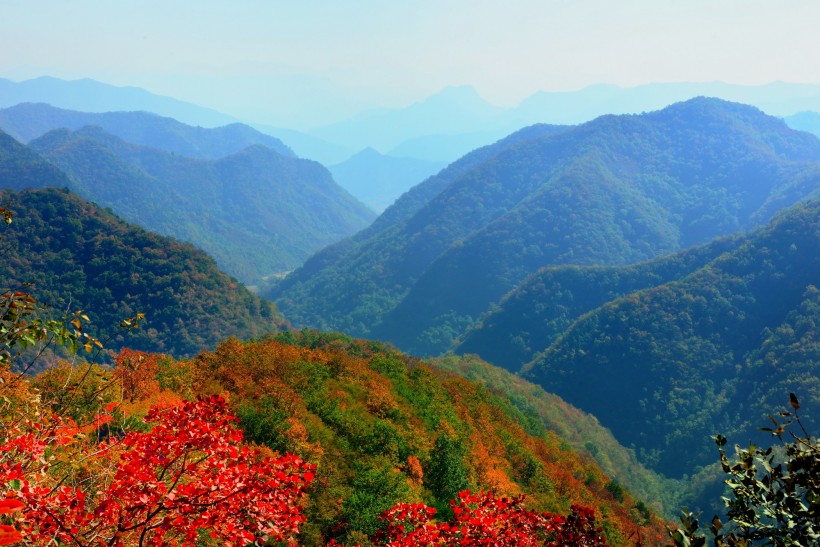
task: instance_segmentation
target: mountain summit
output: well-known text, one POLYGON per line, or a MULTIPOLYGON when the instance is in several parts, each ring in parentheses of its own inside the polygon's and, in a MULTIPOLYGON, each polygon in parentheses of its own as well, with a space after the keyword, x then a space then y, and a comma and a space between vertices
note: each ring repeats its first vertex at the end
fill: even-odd
POLYGON ((643 115, 604 116, 577 127, 558 130, 535 126, 474 153, 407 193, 376 222, 372 229, 316 255, 271 292, 288 318, 296 323, 390 340, 404 350, 421 354, 440 353, 489 306, 536 269, 553 264, 624 264, 643 260, 765 223, 775 212, 817 192, 820 181, 820 141, 811 135, 789 129, 783 122, 752 107, 710 98, 698 98, 643 115))

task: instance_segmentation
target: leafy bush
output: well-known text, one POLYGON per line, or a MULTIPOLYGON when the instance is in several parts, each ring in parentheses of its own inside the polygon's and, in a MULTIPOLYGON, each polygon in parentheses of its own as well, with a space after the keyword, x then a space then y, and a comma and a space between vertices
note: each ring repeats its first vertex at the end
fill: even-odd
MULTIPOLYGON (((731 461, 725 450, 727 439, 721 435, 714 437, 720 453, 721 468, 730 477, 725 481, 731 491, 730 496, 722 498, 727 510, 728 521, 724 523, 718 516, 713 517, 709 529, 714 536, 714 547, 736 547, 756 545, 789 546, 808 546, 820 544, 820 443, 805 430, 798 413, 800 407, 797 397, 792 393, 790 397, 791 412, 780 412, 781 422, 770 416, 774 428, 763 428, 779 440, 783 451, 771 447, 762 449, 752 444, 747 448, 735 447, 736 457, 731 461), (789 441, 783 440, 787 432, 789 441), (794 432, 795 423, 799 430, 794 432)), ((695 516, 687 512, 681 518, 683 528, 670 533, 677 547, 699 547, 706 545, 706 538, 697 532, 699 524, 695 516)))

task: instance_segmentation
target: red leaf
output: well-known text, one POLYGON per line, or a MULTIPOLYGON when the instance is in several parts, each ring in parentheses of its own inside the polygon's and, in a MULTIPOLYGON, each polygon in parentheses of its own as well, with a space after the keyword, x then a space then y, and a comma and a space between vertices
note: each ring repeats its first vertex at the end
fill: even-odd
POLYGON ((5 499, 0 502, 0 514, 4 514, 9 513, 16 511, 22 510, 25 506, 25 504, 17 500, 11 499, 5 499))
POLYGON ((0 545, 8 545, 19 542, 23 541, 23 537, 21 533, 14 528, 10 526, 6 525, 0 525, 0 545))

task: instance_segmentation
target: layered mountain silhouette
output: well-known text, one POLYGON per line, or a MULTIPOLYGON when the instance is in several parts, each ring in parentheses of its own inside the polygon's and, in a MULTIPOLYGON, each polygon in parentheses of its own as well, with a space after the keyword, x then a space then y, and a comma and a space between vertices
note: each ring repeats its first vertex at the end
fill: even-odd
POLYGON ((382 154, 371 148, 366 148, 343 162, 328 167, 337 183, 375 211, 381 212, 394 202, 400 195, 440 170, 444 165, 440 162, 421 160, 410 157, 395 157, 382 154))
POLYGON ((157 95, 140 88, 115 86, 87 78, 76 80, 65 80, 47 76, 17 82, 0 78, 0 107, 9 107, 22 103, 45 103, 61 108, 86 112, 139 111, 152 112, 162 116, 167 116, 188 124, 210 127, 215 127, 238 122, 235 118, 213 110, 165 96, 157 95))
MULTIPOLYGON (((159 149, 127 143, 97 127, 87 127, 74 132, 65 129, 52 131, 31 142, 29 146, 71 176, 66 186, 84 197, 112 210, 125 219, 156 232, 194 243, 213 256, 224 270, 247 283, 257 282, 266 276, 294 268, 313 252, 366 226, 373 217, 373 213, 338 186, 324 167, 317 163, 280 154, 264 146, 256 145, 217 160, 189 158, 159 149)), ((31 180, 26 183, 14 179, 0 181, 6 187, 17 189, 55 184, 47 179, 31 180)))
POLYGON ((278 139, 260 132, 246 125, 238 123, 212 128, 187 125, 174 119, 143 111, 135 112, 116 112, 94 113, 65 110, 41 103, 24 103, 0 110, 0 128, 22 142, 29 142, 54 129, 76 130, 89 125, 99 127, 129 143, 152 147, 192 158, 217 159, 240 151, 252 145, 263 145, 285 156, 294 156, 293 152, 278 139))
POLYGON ((754 107, 699 97, 646 115, 605 116, 573 128, 534 126, 475 152, 408 192, 367 230, 316 255, 270 292, 294 323, 388 340, 409 352, 425 354, 442 352, 493 303, 540 267, 561 264, 627 264, 674 251, 765 223, 775 212, 817 192, 820 175, 820 141, 811 135, 789 129, 781 120, 765 115, 754 107))

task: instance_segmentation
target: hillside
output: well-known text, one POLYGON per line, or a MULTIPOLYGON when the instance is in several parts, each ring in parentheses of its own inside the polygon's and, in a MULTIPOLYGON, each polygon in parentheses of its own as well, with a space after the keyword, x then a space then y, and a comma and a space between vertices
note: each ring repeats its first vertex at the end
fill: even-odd
POLYGON ((406 191, 440 170, 444 165, 440 162, 421 160, 410 157, 396 157, 381 154, 372 148, 367 148, 352 156, 343 162, 328 167, 335 181, 351 194, 375 211, 382 212, 406 191))
POLYGON ((289 309, 288 319, 299 325, 311 325, 323 330, 338 330, 352 333, 369 332, 367 325, 392 305, 406 288, 413 276, 435 256, 446 248, 447 240, 431 239, 426 242, 433 247, 425 260, 404 256, 407 248, 419 242, 401 237, 409 221, 432 200, 453 182, 506 149, 532 138, 561 131, 562 127, 546 126, 535 126, 518 132, 496 143, 477 149, 411 189, 385 211, 367 228, 349 238, 320 251, 267 293, 271 298, 281 300, 283 306, 289 309), (329 290, 329 284, 337 284, 343 291, 329 290), (383 291, 382 297, 370 293, 374 291, 383 291))
POLYGON ((246 283, 259 283, 264 277, 293 269, 312 253, 367 226, 374 214, 335 184, 327 170, 318 163, 282 155, 258 144, 217 160, 192 159, 153 148, 126 143, 99 128, 89 127, 77 131, 55 130, 31 142, 29 146, 71 175, 74 182, 68 186, 84 197, 112 210, 125 219, 162 234, 193 243, 213 256, 222 269, 246 283))
POLYGON ((703 265, 694 264, 688 275, 613 299, 580 316, 537 357, 523 369, 526 377, 576 406, 599 417, 621 443, 636 449, 642 462, 667 475, 680 477, 713 460, 709 436, 719 432, 743 444, 767 420, 766 414, 782 405, 784 392, 800 393, 804 419, 808 430, 816 430, 820 413, 820 348, 817 325, 820 296, 820 200, 813 200, 781 214, 771 223, 703 265))
MULTIPOLYGON (((520 408, 489 388, 372 342, 351 339, 344 336, 304 331, 300 334, 286 333, 272 339, 243 344, 235 340, 227 340, 216 349, 180 366, 173 385, 195 385, 205 394, 229 392, 248 438, 280 452, 292 452, 316 465, 318 482, 311 490, 300 544, 319 545, 321 535, 334 537, 349 545, 378 528, 377 515, 399 501, 423 501, 446 513, 446 500, 461 488, 490 489, 503 495, 527 494, 527 507, 565 514, 573 502, 595 507, 605 534, 612 545, 625 545, 640 525, 648 544, 662 544, 663 523, 650 514, 647 505, 634 499, 621 485, 608 479, 588 455, 570 448, 552 429, 553 423, 536 401, 530 408, 520 408)), ((587 419, 555 398, 551 403, 560 406, 551 417, 568 428, 567 421, 578 418, 589 433, 596 430, 587 419)), ((607 434, 598 427, 597 433, 604 439, 607 434)))
POLYGON ((0 130, 0 189, 7 188, 37 187, 44 186, 67 187, 73 183, 65 173, 50 163, 37 153, 19 142, 9 135, 0 130))
POLYGON ((626 294, 683 278, 710 262, 725 252, 736 249, 745 239, 741 236, 727 236, 705 245, 637 264, 625 266, 580 266, 570 265, 545 267, 528 277, 487 312, 454 343, 452 350, 458 354, 478 354, 483 359, 512 372, 517 372, 551 344, 582 315, 626 294))
POLYGON ((4 231, 0 249, 3 259, 0 268, 0 286, 9 289, 31 291, 38 301, 51 306, 58 315, 65 310, 82 310, 91 318, 92 334, 102 341, 111 337, 105 348, 115 350, 126 345, 131 348, 187 356, 211 347, 228 335, 247 338, 278 330, 285 323, 273 304, 255 296, 235 280, 220 272, 212 259, 192 246, 145 231, 62 189, 0 191, 0 202, 14 212, 14 221, 4 231), (118 326, 121 321, 138 313, 146 314, 142 328, 123 334, 118 326))
POLYGON ((187 125, 173 119, 142 111, 93 113, 61 109, 42 103, 24 103, 0 110, 0 128, 22 142, 29 142, 54 129, 68 129, 73 131, 89 125, 97 126, 129 143, 151 147, 185 156, 197 158, 217 159, 240 151, 252 145, 263 145, 285 156, 293 156, 293 152, 278 139, 262 133, 246 125, 238 123, 211 128, 187 125))
POLYGON ((387 340, 414 354, 434 354, 446 350, 458 335, 527 276, 545 266, 563 264, 624 264, 645 260, 761 224, 776 211, 816 193, 820 179, 820 142, 813 136, 789 129, 782 121, 747 106, 702 97, 644 115, 606 116, 577 127, 550 131, 531 128, 477 152, 415 188, 384 213, 369 230, 314 257, 270 293, 294 323, 387 340))

